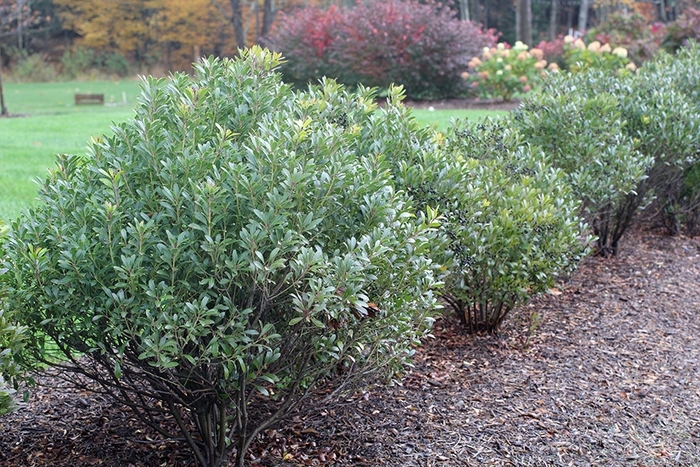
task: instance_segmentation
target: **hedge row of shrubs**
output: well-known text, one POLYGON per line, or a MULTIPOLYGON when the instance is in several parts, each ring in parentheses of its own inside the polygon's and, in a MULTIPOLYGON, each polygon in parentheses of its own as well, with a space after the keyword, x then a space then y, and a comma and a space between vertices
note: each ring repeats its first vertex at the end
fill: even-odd
POLYGON ((663 55, 643 67, 636 73, 616 74, 590 68, 583 72, 553 76, 546 82, 541 93, 527 98, 521 107, 510 116, 513 125, 532 144, 543 148, 551 163, 566 172, 577 195, 582 202, 583 214, 597 237, 597 252, 604 254, 615 254, 624 233, 640 210, 649 206, 642 214, 648 218, 658 216, 674 234, 684 229, 691 234, 696 234, 700 186, 696 184, 700 146, 700 116, 698 109, 697 89, 692 84, 697 81, 697 67, 700 62, 700 50, 696 44, 691 44, 676 56, 663 55))
POLYGON ((198 463, 214 467, 235 451, 242 466, 247 448, 258 433, 287 414, 319 384, 328 384, 336 397, 366 378, 392 377, 410 357, 413 344, 428 332, 441 295, 470 331, 495 331, 514 307, 552 286, 558 276, 569 273, 591 248, 588 223, 598 237, 597 251, 613 255, 631 218, 654 197, 661 211, 677 214, 673 207, 697 198, 698 109, 693 87, 677 73, 694 75, 700 52, 694 45, 675 58, 664 58, 635 75, 617 76, 594 70, 549 79, 544 92, 525 101, 509 118, 470 125, 459 121, 445 134, 420 127, 401 103, 402 90, 390 87, 387 105, 377 109, 375 92, 361 86, 354 93, 327 79, 305 91, 294 91, 276 71, 282 57, 258 48, 247 50, 236 60, 208 60, 198 65, 196 79, 176 74, 170 81, 147 79, 135 119, 116 126, 113 136, 94 141, 87 156, 62 156, 41 190, 41 203, 16 221, 3 244, 0 278, 4 323, 0 321, 3 371, 64 361, 63 365, 92 379, 150 423, 157 423, 165 409, 175 421, 198 463), (27 328, 22 350, 16 337, 20 335, 16 322, 27 328))

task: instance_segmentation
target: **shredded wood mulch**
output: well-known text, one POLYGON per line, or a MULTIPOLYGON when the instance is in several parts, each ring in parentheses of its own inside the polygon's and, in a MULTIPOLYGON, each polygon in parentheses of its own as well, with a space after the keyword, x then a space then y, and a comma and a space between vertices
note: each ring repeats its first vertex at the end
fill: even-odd
MULTIPOLYGON (((332 407, 309 409, 273 430, 262 433, 248 456, 252 466, 548 466, 700 466, 700 240, 637 232, 626 239, 619 258, 588 258, 568 281, 514 313, 498 336, 465 336, 454 319, 446 318, 438 322, 432 338, 417 350, 414 369, 392 387, 374 386, 332 407)), ((161 441, 128 413, 99 395, 66 387, 61 381, 47 376, 27 404, 14 414, 0 419, 0 466, 44 467, 117 466, 191 466, 192 461, 183 444, 161 441)))

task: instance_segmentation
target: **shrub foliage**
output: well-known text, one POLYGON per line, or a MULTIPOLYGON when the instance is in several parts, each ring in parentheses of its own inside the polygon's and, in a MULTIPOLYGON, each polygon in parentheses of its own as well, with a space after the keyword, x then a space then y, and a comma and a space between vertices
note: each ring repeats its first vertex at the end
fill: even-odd
POLYGON ((349 94, 332 82, 295 95, 274 70, 281 57, 254 47, 234 61, 211 59, 197 66, 198 79, 176 74, 170 81, 147 79, 134 120, 116 126, 114 135, 93 142, 87 156, 62 156, 41 190, 41 204, 16 222, 7 245, 7 303, 30 329, 31 356, 38 362, 57 364, 46 352, 57 347, 61 366, 91 378, 165 436, 157 421, 164 410, 175 420, 200 465, 221 466, 234 448, 242 467, 246 448, 259 432, 289 412, 318 383, 327 382, 339 391, 362 378, 391 374, 410 356, 410 345, 425 331, 436 302, 431 290, 437 285, 428 252, 436 233, 435 215, 416 217, 407 197, 391 187, 392 144, 386 141, 381 152, 362 141, 369 132, 379 139, 393 136, 379 126, 402 115, 390 107, 377 119, 371 91, 349 94))
POLYGON ((645 177, 646 168, 651 166, 653 159, 636 151, 631 136, 624 131, 625 123, 618 108, 618 99, 609 94, 602 93, 589 98, 576 94, 559 95, 544 93, 527 99, 511 116, 510 123, 522 133, 527 141, 543 150, 549 162, 565 172, 574 192, 581 201, 582 215, 597 237, 597 251, 602 254, 611 254, 617 250, 617 242, 625 225, 615 214, 645 177))
MULTIPOLYGON (((22 375, 22 370, 18 360, 24 344, 24 329, 16 323, 14 316, 5 299, 5 289, 0 282, 0 416, 10 412, 15 408, 13 397, 17 385, 22 375)), ((2 252, 2 245, 8 229, 0 222, 0 255, 2 252)), ((0 266, 0 274, 7 273, 6 269, 0 266)))
MULTIPOLYGON (((663 193, 655 204, 660 210, 664 224, 672 234, 677 234, 683 232, 690 235, 696 235, 700 233, 700 163, 690 150, 681 171, 675 172, 678 178, 671 183, 667 184, 663 193)), ((700 114, 700 73, 698 73, 698 64, 700 64, 700 47, 695 40, 689 40, 686 46, 679 49, 675 55, 661 54, 654 60, 646 63, 642 73, 645 78, 652 80, 660 80, 667 83, 676 91, 680 93, 692 111, 688 115, 692 117, 700 114)))
MULTIPOLYGON (((575 96, 591 102, 598 96, 607 94, 616 100, 617 105, 607 106, 608 110, 597 119, 583 121, 584 125, 599 125, 600 135, 613 136, 604 127, 603 119, 615 125, 618 114, 624 124, 620 127, 622 134, 616 150, 623 150, 623 155, 627 152, 625 140, 633 142, 633 149, 642 155, 646 172, 633 189, 617 206, 609 219, 611 228, 607 232, 610 238, 600 238, 599 243, 602 254, 616 254, 622 237, 639 211, 647 206, 655 197, 662 207, 666 205, 673 190, 681 182, 684 171, 697 161, 700 138, 700 116, 687 98, 677 88, 670 74, 643 67, 639 72, 616 75, 603 70, 587 69, 579 73, 556 76, 546 82, 543 91, 544 99, 563 99, 567 96, 575 96)), ((581 156, 580 165, 590 164, 601 157, 594 157, 596 152, 588 152, 585 146, 575 151, 581 156)), ((627 177, 635 173, 639 162, 635 162, 626 174, 624 170, 616 172, 623 177, 627 177)), ((542 117, 544 123, 549 117, 545 111, 541 116, 533 116, 534 120, 542 117)), ((624 178, 614 182, 620 187, 624 186, 624 178)), ((586 139, 586 135, 579 131, 578 137, 586 139)), ((604 145, 606 136, 596 142, 604 145)), ((571 121, 566 128, 575 128, 571 121)))
POLYGON ((499 98, 504 101, 509 101, 517 94, 526 94, 538 86, 544 74, 547 63, 543 58, 543 52, 539 49, 532 49, 528 52, 528 46, 519 41, 511 48, 500 42, 496 47, 486 48, 482 51, 481 58, 475 57, 468 63, 474 72, 469 78, 472 87, 476 90, 480 97, 491 98, 499 98))
POLYGON ((470 59, 479 53, 483 47, 492 46, 497 36, 494 31, 483 31, 469 21, 459 21, 449 9, 433 2, 420 3, 413 0, 373 0, 359 3, 356 7, 324 10, 313 8, 304 8, 281 18, 272 34, 265 40, 265 45, 283 54, 288 62, 281 68, 286 80, 301 86, 325 76, 336 78, 339 82, 353 86, 359 83, 386 89, 393 83, 402 84, 408 96, 414 98, 440 98, 460 95, 467 90, 461 74, 467 70, 470 59))
POLYGON ((436 250, 437 260, 445 265, 446 281, 444 298, 451 304, 468 330, 495 332, 514 306, 525 303, 530 296, 551 288, 556 277, 571 270, 585 253, 585 241, 579 237, 582 226, 577 213, 578 205, 571 193, 562 172, 551 167, 541 153, 532 153, 517 133, 496 122, 486 121, 476 125, 456 124, 445 137, 438 135, 437 150, 422 153, 422 158, 402 162, 397 178, 421 204, 438 207, 446 217, 441 229, 444 247, 436 250))

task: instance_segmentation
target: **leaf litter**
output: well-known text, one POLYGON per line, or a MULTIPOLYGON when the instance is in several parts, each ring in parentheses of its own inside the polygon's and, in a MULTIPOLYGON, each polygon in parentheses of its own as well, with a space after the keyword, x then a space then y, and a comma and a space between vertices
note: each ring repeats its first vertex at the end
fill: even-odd
MULTIPOLYGON (((498 335, 465 336, 456 319, 447 316, 437 322, 433 337, 417 348, 413 368, 392 386, 371 386, 331 406, 316 406, 313 400, 292 419, 260 434, 249 455, 250 467, 273 466, 692 466, 700 465, 700 239, 661 236, 638 230, 629 236, 619 258, 587 258, 576 273, 548 293, 515 311, 498 335)), ((101 395, 69 386, 59 378, 46 374, 32 396, 16 413, 0 419, 0 467, 54 466, 194 466, 183 443, 161 440, 126 411, 101 395)))

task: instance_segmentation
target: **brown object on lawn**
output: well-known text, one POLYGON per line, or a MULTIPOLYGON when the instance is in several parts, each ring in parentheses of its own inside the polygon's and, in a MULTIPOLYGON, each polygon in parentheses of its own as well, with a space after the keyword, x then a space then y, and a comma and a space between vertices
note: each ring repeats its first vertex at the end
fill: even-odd
POLYGON ((104 94, 75 94, 75 104, 78 105, 91 104, 100 105, 104 105, 104 94))
MULTIPOLYGON (((568 281, 513 313, 498 335, 465 335, 455 317, 439 320, 434 329, 434 337, 416 349, 415 366, 393 386, 377 386, 358 393, 331 407, 320 405, 323 389, 294 418, 260 434, 251 447, 248 467, 319 465, 395 467, 432 466, 452 467, 479 466, 700 466, 700 238, 669 237, 635 229, 626 236, 618 258, 588 257, 568 281), (535 312, 541 317, 541 324, 529 333, 535 312)), ((45 374, 29 401, 15 413, 0 418, 0 467, 100 467, 195 466, 182 443, 158 440, 158 435, 141 424, 131 413, 92 391, 71 389, 59 379, 45 374)))

